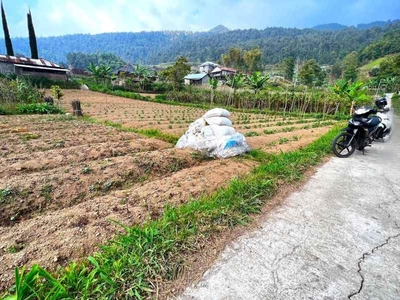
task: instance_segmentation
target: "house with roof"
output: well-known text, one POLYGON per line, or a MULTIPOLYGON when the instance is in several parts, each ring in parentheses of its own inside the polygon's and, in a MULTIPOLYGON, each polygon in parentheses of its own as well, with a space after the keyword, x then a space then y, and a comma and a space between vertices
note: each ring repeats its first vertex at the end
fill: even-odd
POLYGON ((0 55, 0 73, 5 75, 14 74, 21 76, 40 76, 45 77, 56 80, 67 80, 69 71, 68 69, 63 68, 59 65, 44 59, 34 59, 23 57, 17 56, 0 55))
POLYGON ((210 77, 210 75, 206 73, 200 73, 198 74, 188 74, 188 75, 184 77, 184 81, 185 85, 204 85, 208 84, 210 77))
POLYGON ((149 81, 154 82, 158 80, 158 77, 154 75, 150 75, 150 74, 139 76, 136 69, 138 67, 131 65, 133 64, 127 64, 118 69, 113 72, 117 77, 117 81, 115 83, 118 85, 122 85, 126 84, 128 78, 133 83, 138 83, 142 81, 144 77, 145 78, 149 81))
POLYGON ((217 66, 212 72, 211 70, 210 76, 214 78, 216 78, 221 81, 225 81, 229 78, 234 76, 234 75, 238 73, 238 71, 234 69, 221 66, 217 66))
POLYGON ((212 62, 206 61, 208 62, 205 62, 199 66, 199 72, 202 73, 208 73, 212 72, 215 68, 219 66, 218 64, 212 62))
POLYGON ((114 73, 118 76, 135 77, 136 75, 136 70, 135 66, 131 65, 132 64, 127 64, 116 70, 115 71, 114 73))

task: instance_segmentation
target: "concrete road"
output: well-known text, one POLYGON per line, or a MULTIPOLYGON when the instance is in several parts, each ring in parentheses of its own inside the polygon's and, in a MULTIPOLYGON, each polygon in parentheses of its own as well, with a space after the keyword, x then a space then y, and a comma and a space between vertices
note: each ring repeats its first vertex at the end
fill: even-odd
MULTIPOLYGON (((333 158, 319 169, 303 188, 289 197, 281 206, 272 212, 265 223, 258 229, 240 238, 225 249, 214 266, 205 273, 201 281, 196 285, 188 288, 179 298, 184 299, 338 299, 400 299, 400 130, 395 130, 390 140, 385 143, 376 142, 365 151, 365 155, 358 151, 348 159, 333 158)), ((400 119, 396 119, 397 127, 400 123, 400 119)))

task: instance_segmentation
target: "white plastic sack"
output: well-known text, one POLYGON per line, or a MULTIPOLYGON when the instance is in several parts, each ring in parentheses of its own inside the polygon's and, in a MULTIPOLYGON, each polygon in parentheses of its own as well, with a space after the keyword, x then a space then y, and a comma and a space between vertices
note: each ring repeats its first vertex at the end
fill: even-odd
POLYGON ((235 129, 233 127, 227 126, 208 125, 202 128, 201 133, 204 138, 207 138, 220 137, 228 135, 232 135, 236 133, 235 129))
MULTIPOLYGON (((189 128, 186 132, 178 141, 176 145, 177 148, 188 148, 201 151, 202 153, 212 157, 225 158, 238 155, 250 151, 251 149, 245 140, 244 136, 236 131, 232 126, 232 123, 228 117, 222 116, 212 116, 214 117, 201 118, 190 124, 189 128)), ((229 112, 222 109, 214 109, 204 114, 208 116, 218 114, 224 114, 229 116, 229 112)))
POLYGON ((198 119, 189 125, 189 127, 188 131, 192 131, 193 133, 197 133, 201 131, 204 126, 206 126, 206 123, 204 119, 202 118, 200 118, 198 119))
POLYGON ((225 158, 235 156, 242 154, 251 150, 250 146, 249 146, 245 140, 245 137, 240 133, 236 133, 236 134, 229 136, 224 137, 223 139, 219 140, 217 146, 210 154, 217 157, 221 158, 225 158))
POLYGON ((230 116, 230 112, 228 110, 220 108, 214 108, 205 113, 203 116, 204 119, 214 117, 225 117, 229 118, 230 116))
POLYGON ((232 123, 230 119, 226 117, 212 117, 210 118, 205 118, 206 123, 210 125, 227 126, 232 126, 232 123))

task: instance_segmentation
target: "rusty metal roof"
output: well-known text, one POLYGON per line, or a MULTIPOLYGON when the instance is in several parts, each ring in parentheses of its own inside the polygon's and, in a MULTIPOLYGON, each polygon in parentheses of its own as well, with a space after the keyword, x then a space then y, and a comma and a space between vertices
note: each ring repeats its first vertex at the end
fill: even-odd
POLYGON ((20 57, 4 55, 0 55, 0 62, 14 64, 20 64, 33 66, 42 67, 55 68, 64 69, 59 65, 44 59, 33 59, 24 57, 20 57))

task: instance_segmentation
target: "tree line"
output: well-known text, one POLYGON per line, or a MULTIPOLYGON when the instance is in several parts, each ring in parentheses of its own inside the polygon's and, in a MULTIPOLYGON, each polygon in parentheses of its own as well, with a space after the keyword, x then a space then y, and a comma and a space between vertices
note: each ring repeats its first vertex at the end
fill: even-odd
MULTIPOLYGON (((336 31, 324 31, 309 29, 283 28, 278 27, 259 30, 255 29, 235 30, 220 33, 208 32, 163 31, 157 32, 123 33, 108 33, 92 35, 86 34, 78 34, 56 37, 50 37, 38 38, 38 43, 42 56, 57 62, 61 61, 65 62, 67 54, 71 52, 80 52, 89 53, 104 52, 113 53, 129 63, 137 63, 151 65, 160 63, 176 61, 179 56, 186 56, 189 61, 199 63, 209 60, 216 61, 221 59, 221 55, 228 52, 231 47, 236 47, 248 51, 256 48, 262 50, 261 65, 279 63, 285 58, 290 57, 294 59, 298 58, 302 60, 314 59, 320 64, 333 64, 339 61, 352 51, 360 51, 365 47, 397 29, 400 29, 400 22, 396 22, 383 27, 376 27, 364 30, 360 30, 353 28, 348 28, 336 31)), ((18 53, 26 54, 29 50, 26 38, 13 38, 14 50, 18 53)))

